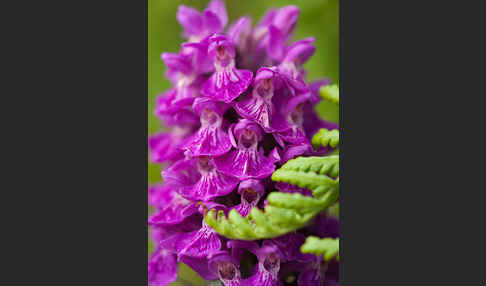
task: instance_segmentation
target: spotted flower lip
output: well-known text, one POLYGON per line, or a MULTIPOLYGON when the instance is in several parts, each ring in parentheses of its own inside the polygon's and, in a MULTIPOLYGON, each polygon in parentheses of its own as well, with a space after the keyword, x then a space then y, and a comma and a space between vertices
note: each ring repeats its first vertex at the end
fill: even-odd
POLYGON ((223 118, 224 111, 230 107, 222 102, 216 102, 206 98, 197 98, 194 103, 193 106, 194 111, 200 116, 201 126, 197 133, 190 138, 188 138, 180 148, 189 152, 190 156, 218 156, 227 153, 231 148, 231 144, 229 136, 222 128, 223 118))
POLYGON ((162 175, 167 185, 176 188, 179 194, 185 198, 191 200, 196 200, 209 201, 219 196, 223 196, 228 194, 236 187, 239 182, 239 180, 233 176, 222 173, 216 168, 212 157, 205 156, 201 156, 186 160, 187 159, 181 160, 173 164, 169 169, 162 171, 162 175))
POLYGON ((226 36, 220 35, 214 35, 210 37, 209 42, 208 55, 214 60, 215 72, 202 86, 202 91, 203 95, 219 101, 230 103, 246 90, 252 82, 253 74, 250 70, 238 69, 235 68, 235 52, 234 45, 226 36))
POLYGON ((261 130, 256 123, 246 120, 240 120, 239 123, 229 128, 231 143, 237 148, 232 150, 224 155, 214 158, 214 162, 216 166, 221 172, 235 177, 241 180, 252 179, 261 179, 268 176, 274 172, 275 167, 273 158, 265 156, 262 147, 258 148, 258 143, 262 138, 261 130))
POLYGON ((267 132, 272 132, 280 130, 284 130, 289 127, 285 123, 285 119, 274 106, 273 100, 275 89, 274 82, 279 81, 279 76, 275 66, 269 68, 265 67, 258 70, 254 80, 252 93, 247 95, 245 98, 235 104, 235 110, 243 117, 256 122, 267 132))

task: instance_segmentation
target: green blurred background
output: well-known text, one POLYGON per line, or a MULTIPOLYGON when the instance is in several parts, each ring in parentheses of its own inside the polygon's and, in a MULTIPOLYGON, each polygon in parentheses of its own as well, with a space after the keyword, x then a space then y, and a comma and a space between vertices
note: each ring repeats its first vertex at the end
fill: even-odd
MULTIPOLYGON (((230 23, 241 16, 248 15, 253 19, 255 25, 268 8, 295 5, 299 7, 301 11, 296 29, 294 33, 294 40, 312 36, 316 39, 316 54, 304 65, 308 72, 308 80, 313 80, 324 77, 328 77, 334 82, 339 82, 339 0, 304 0, 298 1, 272 0, 226 0, 226 6, 230 23)), ((182 4, 193 7, 201 11, 205 8, 208 1, 182 0, 148 0, 148 130, 151 134, 164 128, 153 114, 156 96, 170 88, 170 82, 164 78, 165 67, 159 56, 163 52, 178 52, 183 41, 182 30, 176 19, 176 13, 178 5, 182 4)), ((197 274, 182 264, 180 268, 179 280, 171 285, 202 285, 202 281, 197 274)), ((337 122, 339 117, 338 109, 335 105, 323 102, 317 108, 320 114, 327 120, 337 122)), ((161 181, 160 166, 148 163, 148 180, 150 184, 161 181)), ((149 253, 154 249, 149 241, 149 253)))

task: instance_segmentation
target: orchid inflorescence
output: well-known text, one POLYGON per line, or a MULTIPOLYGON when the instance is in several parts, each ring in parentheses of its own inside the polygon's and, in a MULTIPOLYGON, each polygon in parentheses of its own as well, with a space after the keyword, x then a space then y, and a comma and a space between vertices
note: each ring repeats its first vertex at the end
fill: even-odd
POLYGON ((228 285, 338 285, 339 240, 338 221, 325 210, 339 199, 339 155, 329 155, 339 145, 338 125, 321 120, 313 108, 322 98, 339 104, 339 90, 326 79, 306 84, 306 73, 302 66, 315 52, 314 39, 308 38, 289 43, 299 15, 299 9, 293 5, 268 11, 260 22, 253 27, 250 17, 242 17, 225 29, 228 19, 223 0, 212 0, 203 12, 181 5, 177 13, 177 19, 184 29, 185 42, 178 53, 163 53, 161 57, 167 67, 166 75, 174 87, 158 97, 154 113, 172 130, 149 136, 150 160, 163 165, 163 183, 149 186, 149 204, 157 210, 149 218, 152 239, 157 248, 150 257, 148 266, 149 284, 155 286, 167 285, 177 279, 177 262, 183 262, 197 272, 203 279, 228 285))

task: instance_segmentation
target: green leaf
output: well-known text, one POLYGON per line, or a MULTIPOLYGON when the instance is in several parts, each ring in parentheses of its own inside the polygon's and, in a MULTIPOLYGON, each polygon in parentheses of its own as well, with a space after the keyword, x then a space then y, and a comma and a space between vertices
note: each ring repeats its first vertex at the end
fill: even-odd
POLYGON ((320 90, 320 94, 323 99, 334 103, 337 104, 339 104, 339 88, 337 84, 335 84, 331 85, 323 86, 320 90))
POLYGON ((330 147, 334 148, 338 146, 339 142, 339 130, 334 129, 334 130, 329 131, 328 129, 323 128, 318 131, 312 138, 311 143, 312 141, 312 145, 316 150, 319 146, 323 146, 325 147, 329 145, 330 147))
POLYGON ((339 195, 339 179, 332 179, 339 176, 339 155, 324 157, 300 157, 289 161, 271 175, 273 180, 291 183, 303 188, 309 188, 312 192, 314 197, 309 197, 296 193, 271 192, 268 197, 268 202, 263 211, 257 207, 253 208, 247 216, 243 217, 234 209, 229 212, 227 218, 223 211, 211 210, 205 214, 205 220, 207 224, 220 234, 230 239, 253 240, 276 237, 298 229, 304 226, 318 214, 336 202, 339 195))
POLYGON ((319 256, 323 255, 324 260, 328 261, 334 258, 339 259, 339 238, 335 239, 331 238, 320 238, 313 236, 309 236, 301 247, 301 253, 311 253, 319 256))

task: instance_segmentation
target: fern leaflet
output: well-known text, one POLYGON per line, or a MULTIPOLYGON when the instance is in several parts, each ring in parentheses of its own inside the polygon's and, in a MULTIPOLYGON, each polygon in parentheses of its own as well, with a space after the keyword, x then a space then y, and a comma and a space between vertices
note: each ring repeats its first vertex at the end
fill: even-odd
POLYGON ((309 236, 301 247, 301 253, 311 253, 319 256, 323 255, 324 260, 328 261, 334 258, 339 259, 339 238, 335 239, 331 238, 320 238, 313 236, 309 236))

